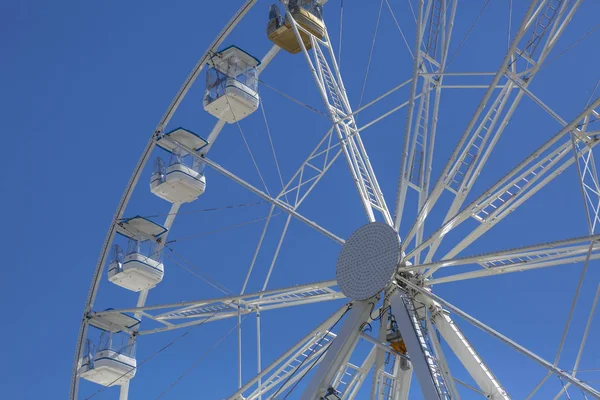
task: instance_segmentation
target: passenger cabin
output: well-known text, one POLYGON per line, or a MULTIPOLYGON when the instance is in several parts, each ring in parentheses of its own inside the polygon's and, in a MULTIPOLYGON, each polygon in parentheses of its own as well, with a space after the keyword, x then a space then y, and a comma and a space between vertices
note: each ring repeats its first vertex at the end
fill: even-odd
POLYGON ((104 386, 109 386, 121 385, 127 382, 135 376, 137 365, 135 355, 135 343, 128 343, 129 339, 127 335, 116 335, 111 332, 103 332, 96 351, 91 340, 87 340, 83 355, 79 360, 78 369, 78 373, 79 377, 104 386))
POLYGON ((162 281, 164 274, 164 266, 162 262, 162 248, 156 240, 168 230, 164 227, 143 217, 137 216, 136 217, 124 220, 117 224, 117 231, 129 239, 127 250, 125 253, 118 244, 113 245, 111 258, 108 268, 108 280, 113 283, 126 289, 136 292, 153 288, 162 281))
POLYGON ((203 102, 205 110, 219 119, 223 119, 229 123, 233 123, 241 120, 258 109, 259 102, 257 68, 261 61, 236 46, 231 46, 214 55, 208 63, 209 67, 207 71, 206 90, 203 102))
MULTIPOLYGON (((302 50, 292 26, 292 22, 287 14, 285 18, 282 17, 278 4, 273 4, 270 9, 269 14, 269 21, 267 27, 267 37, 276 45, 292 54, 296 54, 302 50)), ((296 23, 301 27, 319 39, 323 38, 325 34, 325 26, 322 17, 322 6, 319 1, 311 0, 290 0, 288 4, 289 12, 296 23)), ((306 50, 312 48, 310 37, 304 30, 298 29, 306 50)))
POLYGON ((155 161, 155 170, 151 177, 150 188, 152 193, 163 199, 172 203, 182 203, 195 201, 206 189, 206 181, 203 171, 204 165, 197 157, 190 154, 184 148, 198 151, 209 145, 207 140, 184 128, 178 128, 165 134, 158 140, 157 145, 171 154, 168 167, 160 157, 155 161))
MULTIPOLYGON (((110 313, 104 314, 95 312, 88 316, 89 324, 103 331, 109 331, 114 333, 118 333, 124 330, 124 329, 129 330, 135 327, 141 323, 140 319, 127 313, 110 313)), ((105 310, 106 311, 114 310, 110 308, 105 310)))

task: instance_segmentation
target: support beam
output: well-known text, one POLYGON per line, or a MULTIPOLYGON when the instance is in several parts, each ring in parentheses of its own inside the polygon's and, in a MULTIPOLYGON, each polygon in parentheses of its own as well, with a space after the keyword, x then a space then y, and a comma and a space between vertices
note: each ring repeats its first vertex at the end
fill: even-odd
POLYGON ((546 243, 514 249, 461 258, 446 260, 415 266, 400 267, 399 272, 406 272, 421 269, 428 271, 442 268, 457 267, 475 264, 479 264, 483 269, 462 273, 453 274, 439 278, 426 280, 423 284, 430 286, 436 284, 508 273, 521 272, 528 270, 581 262, 586 260, 588 251, 592 260, 600 258, 600 235, 582 237, 546 243))
POLYGON ((413 320, 413 316, 407 306, 406 302, 411 301, 403 290, 397 290, 390 296, 390 301, 392 312, 395 317, 410 357, 411 363, 422 391, 424 398, 428 400, 442 399, 442 395, 438 390, 439 385, 436 381, 437 379, 432 372, 430 366, 430 362, 431 354, 427 354, 423 348, 423 337, 416 331, 413 320))
MULTIPOLYGON (((527 88, 566 27, 581 4, 581 0, 559 2, 554 0, 540 2, 533 0, 498 72, 466 129, 431 193, 420 212, 405 241, 409 243, 423 225, 429 212, 445 189, 455 197, 444 218, 444 224, 455 216, 462 206, 496 144, 525 93, 520 89, 515 96, 511 97, 512 87, 520 87, 510 80, 491 103, 489 101, 498 82, 511 68, 515 77, 515 68, 525 59, 523 70, 516 73, 522 87, 527 88), (521 42, 523 50, 517 49, 521 42)), ((442 240, 443 235, 433 239, 424 262, 430 262, 442 240)), ((418 250, 415 259, 420 255, 418 250)))
POLYGON ((448 314, 439 307, 433 311, 431 319, 446 342, 462 363, 478 386, 488 399, 497 400, 510 400, 510 398, 497 379, 461 331, 448 314))
POLYGON ((370 319, 370 311, 374 306, 376 299, 360 301, 354 302, 344 321, 336 338, 332 343, 329 348, 302 396, 302 400, 310 400, 319 399, 323 397, 333 381, 338 370, 347 363, 360 335, 360 329, 362 325, 370 319))
MULTIPOLYGON (((418 16, 417 20, 415 53, 411 91, 408 103, 408 107, 405 129, 405 137, 395 207, 394 226, 398 231, 402 220, 408 188, 414 189, 418 194, 418 212, 429 195, 430 180, 442 87, 453 88, 443 84, 448 53, 458 1, 448 0, 430 0, 426 8, 423 1, 418 1, 418 16), (416 94, 419 81, 421 81, 421 95, 416 94), (415 100, 420 97, 418 106, 415 113, 415 100), (416 123, 412 122, 415 116, 416 123)), ((417 244, 422 236, 422 230, 418 233, 417 244)))
POLYGON ((358 370, 354 375, 351 380, 347 385, 342 395, 342 400, 353 400, 357 395, 364 381, 370 370, 373 365, 375 358, 375 352, 377 348, 373 347, 358 370))
POLYGON ((555 366, 551 363, 488 326, 478 320, 455 306, 429 291, 413 283, 402 277, 398 277, 399 283, 442 305, 451 311, 460 316, 473 325, 511 347, 518 352, 524 355, 550 371, 554 374, 564 379, 595 398, 600 400, 600 392, 555 366))
POLYGON ((454 378, 448 366, 445 355, 441 346, 441 344, 436 333, 436 329, 433 325, 432 318, 426 318, 426 324, 430 339, 435 353, 437 357, 438 362, 452 400, 460 400, 460 396, 456 388, 454 378))
POLYGON ((326 345, 336 336, 329 331, 333 324, 341 318, 347 310, 346 305, 335 312, 323 322, 268 366, 260 373, 248 382, 228 399, 233 400, 254 400, 262 396, 272 396, 276 393, 281 392, 288 386, 294 383, 303 376, 299 363, 305 368, 310 367, 311 363, 315 361, 325 349, 326 345), (251 392, 249 391, 257 384, 259 385, 251 392), (322 343, 318 347, 317 343, 322 343))
MULTIPOLYGON (((138 314, 164 325, 164 327, 140 331, 138 335, 144 335, 167 331, 238 316, 238 302, 240 306, 239 311, 243 315, 259 311, 264 312, 269 310, 345 298, 345 296, 333 288, 337 285, 335 281, 326 281, 280 289, 219 298, 158 305, 94 312, 89 315, 90 320, 108 316, 112 314, 131 313, 138 314)), ((125 327, 119 327, 125 331, 130 331, 125 327)))
POLYGON ((224 168, 218 164, 204 157, 202 159, 206 164, 208 166, 214 169, 218 172, 231 179, 270 203, 273 204, 285 212, 293 216, 304 223, 338 243, 342 244, 346 241, 322 227, 313 221, 300 214, 289 205, 281 200, 273 198, 224 168))
POLYGON ((397 374, 396 379, 397 383, 392 400, 408 400, 408 397, 410 389, 413 373, 412 364, 408 370, 403 370, 400 366, 401 359, 396 359, 395 364, 396 362, 397 374))
MULTIPOLYGON (((549 140, 537 149, 504 177, 495 184, 443 225, 419 246, 408 254, 406 259, 412 258, 415 253, 431 245, 470 217, 478 221, 481 225, 477 227, 449 252, 444 256, 443 260, 450 259, 514 210, 539 190, 558 176, 568 167, 574 163, 574 159, 566 156, 571 155, 571 131, 575 132, 579 142, 583 142, 584 148, 579 155, 580 157, 600 142, 596 137, 588 137, 580 133, 581 121, 593 112, 600 104, 599 97, 574 119, 549 140), (559 144, 562 139, 564 144, 559 144)), ((433 268, 427 272, 426 276, 430 275, 437 269, 433 268)))
POLYGON ((316 85, 332 122, 361 201, 369 221, 376 221, 375 212, 380 213, 385 221, 391 225, 391 217, 360 136, 347 95, 345 87, 336 61, 334 51, 325 27, 323 39, 318 38, 295 22, 292 15, 287 11, 286 19, 290 21, 294 32, 316 85), (312 47, 312 56, 308 51, 301 36, 301 31, 310 38, 312 47))

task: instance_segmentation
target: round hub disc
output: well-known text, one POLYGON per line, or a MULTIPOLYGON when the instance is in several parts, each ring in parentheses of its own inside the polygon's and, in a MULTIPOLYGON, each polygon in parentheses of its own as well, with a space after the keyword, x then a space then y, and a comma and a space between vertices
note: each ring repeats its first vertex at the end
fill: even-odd
POLYGON ((344 295, 354 300, 363 300, 374 296, 390 284, 400 259, 400 241, 398 235, 393 228, 383 222, 374 222, 365 225, 356 230, 344 244, 338 258, 336 265, 336 276, 338 285, 344 295))

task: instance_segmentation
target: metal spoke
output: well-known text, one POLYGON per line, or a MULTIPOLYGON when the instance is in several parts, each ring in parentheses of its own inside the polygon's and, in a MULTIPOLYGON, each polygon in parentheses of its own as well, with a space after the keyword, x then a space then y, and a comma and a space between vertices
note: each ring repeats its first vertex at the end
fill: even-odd
MULTIPOLYGON (((533 0, 498 72, 453 152, 441 175, 419 213, 416 221, 405 239, 409 243, 424 223, 431 209, 446 189, 455 197, 447 212, 443 223, 448 222, 460 209, 507 124, 525 93, 520 89, 511 101, 512 89, 519 87, 511 81, 499 92, 494 101, 486 108, 497 84, 510 70, 520 77, 522 86, 526 88, 530 84, 543 62, 570 21, 582 1, 569 2, 557 0, 540 2, 533 0), (524 65, 520 71, 516 69, 522 62, 524 65), (521 44, 525 46, 522 51, 517 47, 521 44), (544 38, 544 44, 539 46, 544 38)), ((443 237, 439 236, 431 245, 425 262, 430 262, 443 237)))
POLYGON ((483 269, 459 274, 455 274, 440 278, 425 280, 424 285, 432 285, 447 282, 522 271, 580 262, 587 260, 588 254, 591 260, 600 258, 600 234, 583 237, 546 243, 514 249, 460 258, 445 260, 414 266, 400 267, 399 272, 415 271, 420 269, 427 270, 437 270, 441 268, 456 267, 475 264, 479 264, 483 269))
MULTIPOLYGON (((423 1, 419 1, 418 12, 419 16, 416 29, 416 40, 412 82, 405 128, 405 135, 395 209, 394 225, 396 229, 400 228, 407 191, 409 187, 418 192, 418 208, 420 209, 429 195, 429 188, 434 145, 438 119, 439 107, 446 63, 456 11, 457 1, 436 0, 429 3, 428 7, 424 10, 423 1), (416 113, 416 123, 413 123, 417 87, 420 77, 422 82, 419 104, 416 113), (425 61, 428 61, 432 68, 427 69, 425 61), (441 49, 438 55, 438 45, 441 49)), ((422 230, 420 230, 418 239, 422 237, 422 230)))
MULTIPOLYGON (((579 129, 582 120, 588 115, 594 113, 594 109, 600 105, 599 97, 578 116, 543 145, 536 150, 503 178, 443 225, 418 247, 407 255, 408 260, 416 253, 435 242, 467 219, 472 218, 481 223, 457 245, 441 259, 447 260, 452 258, 471 243, 497 223, 512 212, 525 201, 547 184, 561 174, 566 168, 574 163, 574 158, 565 157, 570 153, 571 146, 570 139, 570 132, 574 131, 578 139, 583 145, 583 150, 579 153, 580 157, 597 144, 598 140, 594 137, 583 135, 579 129), (562 145, 558 145, 561 139, 566 139, 562 145)), ((426 273, 426 277, 431 275, 437 268, 432 268, 426 273)))
MULTIPOLYGON (((160 332, 189 326, 200 323, 205 320, 215 321, 220 319, 237 317, 238 313, 242 315, 276 309, 345 298, 343 294, 336 289, 336 281, 325 281, 286 288, 218 298, 148 306, 92 312, 88 316, 89 321, 93 326, 96 320, 105 320, 112 315, 120 315, 124 313, 133 313, 138 314, 164 325, 164 327, 139 332, 140 335, 160 332)), ((115 324, 114 330, 132 331, 127 327, 115 324)))
POLYGON ((313 221, 298 213, 294 208, 283 201, 270 196, 238 177, 218 164, 206 158, 202 158, 206 165, 207 165, 229 178, 233 180, 262 198, 276 206, 285 212, 293 216, 304 223, 340 244, 344 244, 344 240, 336 235, 330 232, 313 221))
POLYGON ((441 304, 473 325, 513 348, 518 352, 526 356, 558 376, 566 380, 580 389, 591 395, 595 398, 600 399, 600 393, 585 383, 579 380, 573 376, 556 367, 551 363, 493 329, 479 321, 462 310, 427 290, 422 288, 403 278, 399 277, 400 282, 416 292, 441 304))
POLYGON ((391 225, 391 217, 360 136, 339 70, 331 43, 326 29, 324 29, 324 39, 317 38, 311 33, 295 22, 293 17, 288 11, 287 16, 291 22, 295 34, 313 78, 329 114, 355 184, 365 211, 370 221, 375 221, 375 211, 379 212, 387 223, 391 225), (301 37, 300 30, 311 39, 312 55, 307 50, 301 37))
POLYGON ((329 331, 330 326, 345 313, 347 307, 345 306, 337 311, 268 366, 256 376, 239 389, 236 393, 228 398, 232 400, 246 400, 257 399, 262 396, 266 395, 285 390, 303 376, 303 371, 310 366, 314 360, 320 361, 319 358, 330 342, 336 335, 329 331), (249 391, 254 387, 253 391, 249 391))

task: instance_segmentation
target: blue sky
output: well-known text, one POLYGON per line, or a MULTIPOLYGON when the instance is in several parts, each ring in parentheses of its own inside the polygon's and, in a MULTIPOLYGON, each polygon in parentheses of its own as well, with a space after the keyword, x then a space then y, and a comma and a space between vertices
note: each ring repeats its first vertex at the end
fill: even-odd
MULTIPOLYGON (((0 106, 3 111, 5 166, 2 202, 4 211, 4 275, 0 282, 0 299, 5 306, 2 334, 6 354, 0 370, 0 386, 7 399, 66 398, 79 321, 100 247, 120 197, 142 149, 189 70, 240 5, 240 0, 215 2, 184 1, 170 2, 30 2, 0 2, 0 106)), ((553 359, 581 266, 570 265, 547 270, 440 285, 435 292, 549 360, 553 359)), ((213 171, 207 171, 207 192, 195 203, 184 205, 170 236, 178 253, 234 292, 239 291, 263 224, 258 223, 188 240, 184 238, 263 217, 269 212, 266 204, 215 212, 191 212, 200 209, 255 202, 257 197, 213 171)), ((588 234, 575 172, 570 169, 465 251, 466 255, 588 234)), ((596 32, 538 74, 530 89, 568 121, 584 107, 599 76, 596 32)), ((284 178, 288 179, 328 128, 327 120, 288 101, 264 86, 259 88, 284 178)), ((293 219, 268 288, 333 279, 339 246, 293 219)), ((131 388, 131 399, 155 399, 235 324, 230 320, 204 325, 139 369, 131 388)), ((524 99, 498 144, 472 194, 484 190, 560 128, 530 100, 524 99)), ((366 221, 343 160, 338 161, 299 211, 344 238, 366 221)), ((345 6, 341 68, 351 102, 358 105, 379 2, 347 0, 345 6)), ((505 53, 509 0, 493 0, 449 68, 453 71, 495 71, 505 53)), ((236 390, 236 340, 233 334, 205 357, 165 398, 221 398, 236 390)), ((367 101, 409 78, 413 63, 385 4, 364 97, 367 101)), ((338 302, 263 313, 263 366, 267 364, 342 304, 338 302)), ((363 139, 389 206, 394 203, 405 117, 404 109, 363 132, 363 139)), ((524 397, 544 373, 542 369, 460 320, 462 328, 515 399, 524 397)), ((443 94, 433 176, 437 177, 484 91, 448 91, 443 94)), ((316 108, 323 109, 302 55, 280 54, 261 77, 268 84, 316 108)), ((164 282, 150 294, 149 304, 215 297, 221 294, 168 260, 164 282)), ((212 150, 209 157, 260 188, 261 184, 235 124, 227 125, 212 150)), ((261 0, 223 45, 234 44, 261 58, 271 46, 264 33, 269 3, 261 0)), ((281 188, 261 115, 258 111, 240 124, 271 192, 281 188)), ((206 137, 215 120, 202 110, 203 73, 176 113, 169 127, 184 126, 206 137)), ((561 365, 566 370, 572 365, 590 304, 600 277, 596 262, 591 263, 561 365)), ((166 214, 169 204, 148 192, 151 162, 143 173, 125 216, 166 214)), ((598 2, 585 1, 555 49, 550 60, 595 26, 600 8, 598 2)), ((248 290, 257 291, 261 286, 286 217, 274 218, 248 290)), ((135 296, 110 284, 104 275, 95 308, 123 308, 135 305, 135 296)), ((455 50, 483 6, 483 1, 462 1, 458 9, 451 53, 455 50)), ((255 372, 254 316, 244 322, 245 380, 255 372)), ((411 45, 414 41, 414 25, 407 0, 389 0, 411 45)), ((408 98, 404 89, 357 117, 360 126, 408 98)), ((137 358, 144 359, 182 332, 142 338, 137 358)), ((338 45, 339 1, 331 0, 324 10, 332 41, 338 45)), ((599 368, 600 347, 591 339, 581 368, 599 368)), ((551 397, 561 384, 552 377, 538 398, 551 397)), ((514 1, 513 33, 524 12, 525 3, 514 1)), ((83 381, 80 392, 83 399, 97 391, 98 387, 83 381)), ((416 200, 409 195, 407 221, 400 231, 406 233, 416 200)), ((429 233, 444 216, 439 210, 432 215, 429 233)), ((108 389, 94 398, 116 398, 117 389, 108 389)), ((593 323, 590 339, 597 336, 600 322, 593 323)), ((439 253, 457 243, 448 238, 439 253)), ((449 203, 443 196, 438 209, 449 203)), ((456 375, 469 381, 463 370, 456 375)))

